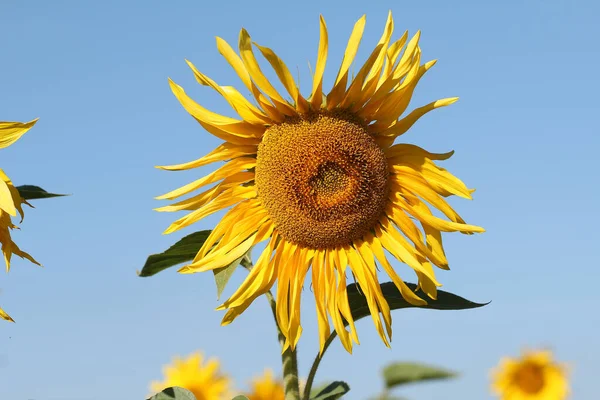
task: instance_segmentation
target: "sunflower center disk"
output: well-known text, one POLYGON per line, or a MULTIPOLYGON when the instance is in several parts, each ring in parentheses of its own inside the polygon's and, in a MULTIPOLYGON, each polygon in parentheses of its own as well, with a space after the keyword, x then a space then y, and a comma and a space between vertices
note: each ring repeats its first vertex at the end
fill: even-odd
POLYGON ((519 387, 525 392, 529 394, 534 394, 540 392, 544 385, 544 375, 542 369, 538 366, 534 364, 527 364, 518 371, 516 375, 516 380, 519 387))
POLYGON ((314 248, 332 248, 350 243, 365 234, 378 220, 382 214, 386 203, 388 191, 388 167, 386 158, 382 150, 360 124, 352 121, 352 117, 344 114, 315 114, 299 117, 271 127, 266 131, 258 150, 256 172, 256 183, 259 196, 278 230, 284 238, 294 243, 314 248))

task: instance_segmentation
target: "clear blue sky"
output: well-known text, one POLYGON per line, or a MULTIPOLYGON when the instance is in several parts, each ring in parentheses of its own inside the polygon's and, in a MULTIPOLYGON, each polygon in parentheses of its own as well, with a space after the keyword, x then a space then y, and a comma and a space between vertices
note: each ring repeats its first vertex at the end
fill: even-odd
MULTIPOLYGON (((452 271, 439 273, 444 289, 477 301, 494 301, 485 308, 466 312, 406 311, 394 313, 394 339, 391 351, 381 343, 370 319, 358 323, 361 343, 350 357, 337 342, 324 360, 317 380, 346 379, 353 387, 348 399, 363 399, 381 389, 380 367, 393 360, 416 360, 452 368, 463 373, 459 380, 409 387, 401 393, 412 399, 489 399, 488 372, 501 356, 517 354, 524 347, 549 347, 573 366, 573 399, 588 400, 597 396, 600 322, 598 283, 598 197, 597 152, 600 144, 597 119, 599 6, 591 1, 547 1, 364 2, 330 1, 277 2, 191 1, 1 1, 0 5, 0 120, 41 120, 15 145, 1 152, 0 165, 17 184, 35 184, 72 197, 35 202, 14 240, 44 264, 43 270, 17 258, 9 275, 0 274, 0 303, 18 322, 0 324, 0 398, 8 400, 85 400, 145 398, 150 380, 161 378, 161 366, 173 356, 199 350, 221 358, 224 368, 242 385, 265 367, 279 368, 279 351, 267 302, 258 300, 245 315, 226 328, 221 326, 212 274, 180 275, 171 270, 145 280, 135 275, 148 255, 162 250, 193 229, 165 237, 160 234, 176 216, 151 210, 164 204, 152 198, 192 180, 212 167, 189 172, 161 172, 152 166, 188 161, 203 155, 219 143, 188 116, 170 92, 166 78, 170 76, 202 104, 217 112, 230 113, 217 94, 196 84, 184 58, 221 84, 241 85, 215 48, 215 35, 235 43, 240 27, 245 27, 256 41, 272 48, 294 69, 298 65, 305 90, 310 76, 306 61, 314 65, 319 33, 318 16, 322 12, 330 30, 330 54, 325 84, 330 87, 353 23, 366 12, 367 25, 359 57, 362 61, 380 37, 387 11, 393 10, 397 32, 423 30, 421 48, 426 59, 440 59, 419 85, 412 106, 419 106, 442 97, 461 96, 459 103, 427 115, 404 139, 433 151, 457 151, 445 166, 477 190, 474 201, 452 202, 469 222, 486 227, 485 235, 447 235, 445 243, 452 271)), ((305 375, 318 345, 311 292, 305 288, 300 365, 305 375)), ((217 221, 212 217, 193 228, 208 229, 217 221)), ((406 266, 397 265, 407 280, 414 280, 406 266)), ((239 270, 227 293, 245 275, 239 270)))

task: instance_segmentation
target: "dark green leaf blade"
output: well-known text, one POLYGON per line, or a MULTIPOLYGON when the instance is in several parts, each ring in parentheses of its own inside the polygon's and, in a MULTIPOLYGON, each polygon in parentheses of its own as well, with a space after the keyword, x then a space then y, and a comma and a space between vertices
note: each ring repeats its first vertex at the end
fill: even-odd
POLYGON ((196 255, 210 234, 211 230, 203 230, 186 236, 162 253, 150 255, 147 259, 145 264, 142 269, 138 274, 141 277, 146 277, 154 275, 168 268, 193 259, 196 255))
MULTIPOLYGON (((424 306, 416 306, 409 303, 403 298, 400 292, 392 282, 381 283, 382 293, 389 305, 391 310, 406 308, 418 308, 442 310, 461 310, 482 307, 488 303, 476 303, 451 293, 439 290, 438 291, 437 301, 429 298, 421 291, 416 292, 417 295, 427 301, 428 304, 424 306)), ((355 283, 347 286, 349 304, 354 321, 370 315, 366 299, 355 283)), ((416 290, 416 285, 411 283, 406 283, 411 290, 416 290)))
POLYGON ((67 196, 66 194, 60 194, 50 193, 38 186, 32 185, 23 185, 16 187, 21 197, 25 200, 31 200, 47 198, 67 196))
POLYGON ((196 400, 196 398, 189 390, 179 387, 171 387, 165 389, 161 392, 155 395, 147 400, 196 400))
POLYGON ((408 362, 397 362, 389 365, 384 368, 383 372, 386 388, 390 389, 397 386, 415 382, 436 380, 453 378, 457 376, 457 373, 441 368, 418 363, 408 362))
POLYGON ((311 400, 335 400, 340 398, 351 390, 348 384, 342 381, 334 381, 319 392, 315 397, 311 397, 311 400))

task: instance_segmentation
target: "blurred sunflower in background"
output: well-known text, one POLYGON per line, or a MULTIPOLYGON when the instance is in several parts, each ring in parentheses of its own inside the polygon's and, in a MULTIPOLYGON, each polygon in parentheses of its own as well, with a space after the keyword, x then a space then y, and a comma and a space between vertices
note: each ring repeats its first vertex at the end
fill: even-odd
POLYGON ((323 90, 323 78, 328 52, 328 33, 324 18, 320 17, 320 39, 310 95, 303 97, 286 64, 270 49, 253 43, 245 28, 239 34, 239 55, 221 38, 216 38, 218 50, 239 76, 256 102, 250 102, 232 86, 220 86, 187 61, 197 81, 221 94, 242 119, 237 119, 215 114, 193 101, 180 86, 170 81, 171 89, 184 108, 209 132, 225 142, 206 156, 183 164, 158 167, 167 170, 186 170, 221 161, 227 162, 210 174, 157 198, 173 200, 209 185, 215 185, 193 196, 157 210, 190 212, 170 225, 164 233, 171 233, 188 226, 217 211, 230 208, 212 232, 192 262, 179 269, 181 273, 203 272, 226 266, 263 241, 268 242, 247 278, 220 309, 228 309, 222 324, 229 324, 257 298, 273 287, 277 287, 277 322, 287 340, 285 346, 295 347, 301 335, 300 310, 302 287, 310 273, 316 303, 321 349, 330 333, 330 319, 345 348, 350 352, 358 337, 347 299, 347 271, 351 273, 365 296, 377 331, 387 346, 391 337, 391 312, 377 279, 377 264, 385 271, 408 302, 420 306, 427 303, 410 290, 388 261, 386 251, 416 272, 420 289, 432 299, 436 299, 438 283, 433 266, 448 270, 440 232, 476 233, 485 229, 467 224, 450 206, 444 198, 454 195, 471 200, 472 189, 434 162, 448 159, 453 153, 434 154, 414 145, 392 143, 428 111, 455 103, 455 97, 435 101, 405 114, 413 92, 421 77, 435 64, 435 60, 422 64, 418 31, 410 40, 406 31, 398 40, 392 41, 394 23, 390 12, 382 37, 353 78, 348 75, 363 34, 366 17, 360 18, 354 26, 332 89, 326 94, 323 90), (255 56, 255 50, 260 52, 273 69, 291 99, 284 98, 264 74, 255 56))
POLYGON ((251 392, 245 396, 250 400, 284 400, 285 396, 283 382, 275 378, 273 370, 267 369, 262 376, 254 379, 251 384, 251 392))
MULTIPOLYGON (((11 238, 11 229, 19 228, 13 223, 11 218, 16 216, 18 211, 22 221, 24 217, 24 213, 22 207, 24 201, 8 176, 0 168, 0 242, 7 272, 10 270, 10 263, 12 255, 15 254, 32 262, 38 265, 41 265, 27 253, 21 250, 11 238)), ((8 147, 14 143, 33 126, 37 123, 37 119, 26 123, 16 122, 4 122, 0 121, 0 149, 8 147)), ((0 307, 0 318, 13 322, 15 321, 0 307)))
POLYGON ((523 354, 521 358, 504 358, 493 372, 492 390, 498 395, 501 400, 565 400, 569 393, 569 387, 566 366, 554 362, 551 351, 530 351, 523 354))
POLYGON ((197 400, 221 400, 231 398, 231 386, 230 379, 220 371, 219 361, 213 358, 205 361, 202 353, 196 352, 185 358, 175 357, 171 365, 166 365, 163 370, 164 377, 164 381, 160 382, 156 381, 151 383, 151 392, 156 393, 170 387, 181 387, 186 389, 193 393, 197 400))

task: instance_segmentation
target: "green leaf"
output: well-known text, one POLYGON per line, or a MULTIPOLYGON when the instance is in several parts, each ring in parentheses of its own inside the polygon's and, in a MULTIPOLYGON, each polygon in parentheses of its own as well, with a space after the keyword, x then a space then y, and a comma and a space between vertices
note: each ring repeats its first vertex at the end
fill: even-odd
POLYGON ((46 198, 68 196, 64 194, 58 194, 50 193, 38 186, 30 185, 24 185, 16 187, 21 197, 25 200, 32 200, 46 198))
POLYGON ((436 380, 452 378, 458 376, 455 372, 440 368, 417 363, 407 362, 397 362, 389 365, 384 368, 383 373, 385 384, 388 389, 401 385, 414 382, 436 380))
POLYGON ((171 387, 165 389, 161 392, 155 395, 147 400, 196 400, 196 398, 189 390, 179 387, 171 387))
MULTIPOLYGON (((477 303, 473 302, 451 293, 438 290, 437 300, 433 300, 427 297, 427 295, 421 291, 415 293, 429 303, 423 306, 416 306, 409 303, 404 299, 394 283, 390 282, 386 282, 381 284, 382 293, 388 303, 391 310, 406 308, 420 308, 442 310, 461 310, 481 307, 487 304, 477 303)), ((349 304, 354 321, 370 315, 366 298, 359 289, 355 283, 347 286, 349 304)), ((406 283, 411 290, 415 290, 417 285, 410 283, 406 283)))
POLYGON ((242 395, 239 395, 235 397, 231 400, 249 400, 246 396, 242 395))
POLYGON ((203 230, 186 236, 177 242, 163 253, 150 255, 147 259, 145 264, 142 269, 138 274, 141 278, 151 276, 168 268, 184 262, 192 260, 196 255, 210 234, 211 230, 203 230))
POLYGON ((213 270, 215 280, 217 288, 217 299, 219 299, 226 285, 236 269, 240 264, 247 266, 251 264, 250 250, 227 266, 213 270))
POLYGON ((350 387, 347 383, 340 381, 334 381, 319 392, 315 397, 311 397, 311 400, 335 400, 341 398, 345 394, 350 391, 350 387))

